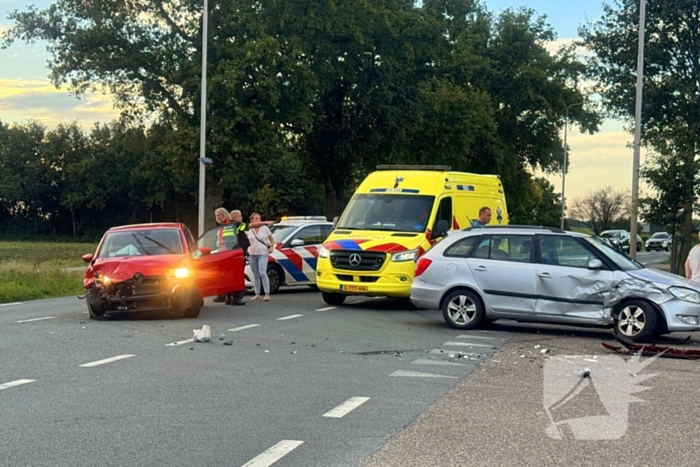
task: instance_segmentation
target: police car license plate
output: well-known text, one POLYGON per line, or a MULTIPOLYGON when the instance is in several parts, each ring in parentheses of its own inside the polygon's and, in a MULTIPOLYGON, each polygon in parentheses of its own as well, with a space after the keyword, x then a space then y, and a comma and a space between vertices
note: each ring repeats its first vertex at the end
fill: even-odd
POLYGON ((366 292, 368 291, 368 287, 366 286, 346 285, 340 285, 340 289, 341 291, 350 292, 366 292))

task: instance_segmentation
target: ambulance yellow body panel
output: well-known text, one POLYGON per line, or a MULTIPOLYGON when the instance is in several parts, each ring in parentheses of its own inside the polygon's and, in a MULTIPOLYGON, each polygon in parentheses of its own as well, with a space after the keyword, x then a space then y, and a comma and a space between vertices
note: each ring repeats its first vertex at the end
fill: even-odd
POLYGON ((341 304, 347 295, 383 296, 408 299, 416 261, 444 233, 438 232, 438 221, 445 220, 448 229, 464 229, 477 219, 480 208, 489 207, 492 212, 492 224, 508 224, 508 217, 504 191, 498 176, 454 172, 443 166, 379 166, 377 171, 370 174, 357 189, 330 235, 319 250, 317 266, 317 286, 323 293, 324 300, 330 304, 341 304))

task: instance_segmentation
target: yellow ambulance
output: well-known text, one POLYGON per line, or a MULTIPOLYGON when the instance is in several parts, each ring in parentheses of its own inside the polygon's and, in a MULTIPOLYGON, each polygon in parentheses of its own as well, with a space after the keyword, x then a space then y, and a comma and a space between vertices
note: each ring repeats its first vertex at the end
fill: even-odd
POLYGON ((481 207, 489 207, 492 215, 491 224, 509 224, 504 190, 498 175, 483 175, 451 171, 449 166, 381 165, 361 183, 335 225, 334 229, 319 250, 316 269, 317 285, 321 291, 325 302, 332 305, 341 305, 348 295, 382 296, 398 298, 409 298, 416 260, 450 229, 464 229, 477 220, 481 207))

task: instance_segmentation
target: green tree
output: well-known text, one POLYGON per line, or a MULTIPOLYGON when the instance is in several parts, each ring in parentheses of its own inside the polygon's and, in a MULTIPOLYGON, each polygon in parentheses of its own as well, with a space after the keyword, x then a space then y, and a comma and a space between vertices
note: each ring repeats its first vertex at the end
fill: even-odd
MULTIPOLYGON (((670 161, 660 165, 670 172, 663 174, 659 171, 645 172, 652 177, 651 184, 661 183, 661 193, 656 197, 653 212, 675 212, 678 208, 676 196, 667 196, 660 180, 678 177, 685 181, 696 180, 698 169, 695 159, 700 155, 700 34, 700 3, 695 0, 656 0, 646 5, 643 99, 641 130, 643 140, 650 148, 659 145, 659 157, 680 157, 684 161, 670 161)), ((616 0, 613 5, 605 5, 602 19, 580 28, 581 43, 595 54, 590 62, 589 75, 598 81, 598 90, 610 114, 632 122, 635 107, 639 4, 639 0, 616 0)), ((683 249, 677 253, 681 259, 689 252, 692 230, 693 198, 687 190, 683 197, 683 249)), ((648 199, 646 208, 653 209, 648 199)))

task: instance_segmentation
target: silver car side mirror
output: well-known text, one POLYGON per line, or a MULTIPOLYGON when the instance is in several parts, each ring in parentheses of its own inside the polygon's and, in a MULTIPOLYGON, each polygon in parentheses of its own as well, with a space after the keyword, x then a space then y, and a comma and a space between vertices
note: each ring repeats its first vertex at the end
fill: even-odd
POLYGON ((602 261, 598 259, 592 259, 588 264, 588 269, 595 270, 602 269, 603 265, 602 261))
POLYGON ((305 244, 305 242, 303 240, 299 239, 293 239, 290 243, 291 246, 293 247, 304 246, 305 244))

